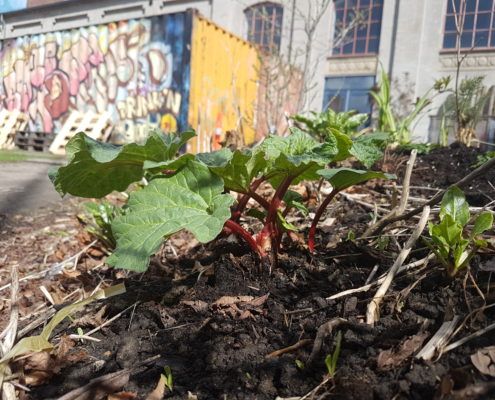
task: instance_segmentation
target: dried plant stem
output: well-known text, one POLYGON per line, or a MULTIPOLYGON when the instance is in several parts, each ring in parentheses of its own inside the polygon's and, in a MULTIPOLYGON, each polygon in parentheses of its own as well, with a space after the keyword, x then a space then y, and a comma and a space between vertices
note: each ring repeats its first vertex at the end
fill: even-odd
POLYGON ((486 333, 491 331, 495 329, 495 323, 493 323, 484 328, 473 333, 447 346, 442 350, 442 354, 452 350, 462 345, 468 341, 483 335, 486 333))
POLYGON ((423 209, 423 205, 432 206, 440 202, 445 192, 455 186, 457 186, 461 188, 472 182, 475 179, 482 175, 495 166, 495 158, 492 158, 484 164, 444 190, 441 190, 426 203, 404 214, 395 216, 387 220, 383 219, 374 226, 372 231, 369 229, 365 232, 364 237, 378 234, 388 225, 395 222, 408 219, 420 213, 423 209))
POLYGON ((378 232, 382 230, 385 225, 389 224, 391 220, 392 220, 399 215, 403 214, 406 208, 409 196, 410 188, 410 181, 417 154, 417 150, 413 149, 411 152, 409 160, 408 159, 402 187, 402 193, 399 205, 391 210, 388 214, 376 223, 369 227, 368 228, 363 235, 363 237, 373 236, 378 232))
MULTIPOLYGON (((18 268, 15 263, 11 268, 11 295, 10 318, 8 326, 2 334, 5 338, 1 344, 1 355, 3 356, 11 350, 15 342, 19 318, 18 302, 19 284, 18 268)), ((15 387, 11 382, 3 382, 1 390, 3 400, 16 400, 15 387)), ((4 375, 10 375, 11 371, 9 366, 7 366, 4 371, 4 375)))
POLYGON ((406 243, 393 265, 388 272, 386 277, 368 306, 366 316, 366 320, 367 324, 372 325, 379 320, 379 308, 382 300, 389 288, 397 272, 408 256, 413 247, 426 225, 430 212, 430 206, 424 206, 423 213, 418 224, 406 243))

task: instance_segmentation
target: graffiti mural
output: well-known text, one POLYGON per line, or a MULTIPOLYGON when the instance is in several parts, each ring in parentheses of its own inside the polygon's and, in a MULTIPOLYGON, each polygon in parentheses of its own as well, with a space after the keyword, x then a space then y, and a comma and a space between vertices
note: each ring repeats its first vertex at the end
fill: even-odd
POLYGON ((0 105, 10 110, 18 109, 29 115, 30 130, 45 132, 56 132, 72 110, 101 112, 110 111, 117 132, 123 141, 142 140, 149 125, 160 127, 163 131, 172 131, 187 125, 187 109, 189 80, 191 17, 188 12, 143 19, 124 21, 102 25, 17 38, 0 42, 0 74, 2 81, 0 92, 0 105))

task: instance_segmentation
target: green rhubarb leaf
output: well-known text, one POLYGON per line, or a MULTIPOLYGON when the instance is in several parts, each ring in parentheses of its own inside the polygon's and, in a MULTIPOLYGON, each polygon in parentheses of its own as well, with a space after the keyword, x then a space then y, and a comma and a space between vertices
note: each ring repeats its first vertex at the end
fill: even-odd
POLYGON ((354 185, 366 182, 366 181, 377 178, 382 179, 395 179, 396 175, 375 171, 358 170, 347 168, 339 168, 335 169, 322 169, 318 171, 318 174, 331 183, 334 189, 338 190, 342 190, 354 185))
POLYGON ((303 197, 298 193, 294 191, 290 190, 288 190, 284 196, 283 200, 284 202, 288 208, 294 208, 298 210, 304 215, 308 215, 309 211, 307 207, 304 205, 303 201, 303 197))
POLYGON ((477 216, 473 229, 471 233, 471 238, 473 238, 492 228, 493 224, 493 216, 491 212, 487 211, 483 212, 477 216))
POLYGON ((463 227, 466 225, 470 217, 469 205, 466 200, 463 192, 458 187, 454 186, 445 193, 442 200, 441 204, 440 213, 440 219, 443 219, 447 215, 451 216, 453 220, 459 223, 463 227))
POLYGON ((117 239, 117 248, 107 261, 110 265, 136 271, 146 271, 149 261, 149 257, 157 251, 164 239, 183 229, 190 231, 199 241, 204 243, 213 240, 221 231, 225 222, 230 216, 230 207, 234 201, 233 197, 227 194, 222 194, 224 186, 221 178, 214 175, 204 164, 194 161, 189 161, 182 169, 173 176, 156 178, 141 190, 131 194, 128 203, 128 207, 126 215, 116 218, 111 228, 117 239))
POLYGON ((359 161, 367 168, 369 168, 375 164, 379 160, 383 157, 383 149, 384 144, 388 139, 388 135, 381 132, 362 135, 354 139, 349 153, 354 156, 359 161))
POLYGON ((291 177, 293 185, 304 180, 314 180, 318 179, 317 170, 331 161, 338 152, 337 146, 329 146, 328 143, 321 144, 300 129, 292 128, 290 135, 286 137, 274 136, 270 136, 264 140, 258 149, 264 152, 267 165, 265 174, 269 176, 269 180, 273 187, 278 187, 284 178, 291 177))
POLYGON ((177 152, 184 143, 196 134, 192 131, 188 131, 181 134, 167 135, 152 133, 143 145, 131 144, 120 146, 99 142, 82 133, 77 134, 67 143, 66 152, 69 164, 50 172, 50 177, 56 189, 61 195, 70 194, 77 196, 91 198, 100 198, 115 190, 123 191, 132 183, 140 180, 144 173, 143 166, 146 161, 160 162, 173 160, 177 152))
POLYGON ((454 269, 457 270, 462 267, 463 267, 467 260, 468 261, 469 254, 471 253, 467 250, 468 244, 469 246, 469 241, 465 239, 463 239, 459 241, 459 242, 454 248, 453 254, 454 260, 454 269))
POLYGON ((237 150, 233 152, 228 149, 223 149, 218 151, 210 153, 202 153, 197 155, 196 159, 207 165, 213 173, 221 177, 224 181, 225 188, 231 190, 242 193, 247 193, 253 180, 263 171, 267 164, 264 156, 264 152, 260 150, 237 150))

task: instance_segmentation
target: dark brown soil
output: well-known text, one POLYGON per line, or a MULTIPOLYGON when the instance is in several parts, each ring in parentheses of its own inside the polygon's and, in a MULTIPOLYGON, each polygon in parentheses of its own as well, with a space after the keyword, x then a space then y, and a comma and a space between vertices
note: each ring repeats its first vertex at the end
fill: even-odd
MULTIPOLYGON (((456 315, 466 322, 454 341, 495 322, 495 308, 469 314, 494 300, 488 267, 495 259, 489 252, 476 258, 472 264, 471 273, 485 300, 463 272, 453 280, 446 278, 443 270, 434 263, 419 272, 397 277, 382 306, 379 324, 373 327, 363 324, 366 308, 376 289, 332 300, 326 298, 341 291, 362 286, 375 265, 379 265, 378 275, 388 270, 397 255, 397 245, 403 243, 406 237, 397 237, 385 244, 359 245, 343 239, 348 230, 362 231, 370 218, 368 209, 342 199, 340 205, 333 207, 332 216, 336 218, 332 233, 320 232, 317 242, 319 251, 313 255, 289 245, 281 256, 278 269, 260 272, 257 262, 244 246, 224 238, 209 246, 198 246, 177 258, 164 249, 145 275, 132 274, 125 281, 128 293, 105 301, 109 318, 126 309, 122 316, 94 336, 102 341, 80 343, 72 350, 87 353, 76 363, 69 364, 46 384, 33 388, 29 395, 32 400, 52 399, 86 384, 92 378, 133 366, 152 356, 161 356, 153 365, 135 371, 124 388, 142 400, 153 390, 165 366, 170 366, 174 380, 173 392, 167 395, 167 399, 187 399, 194 394, 199 399, 271 399, 305 395, 318 385, 326 375, 325 357, 333 352, 337 331, 342 332, 342 347, 335 376, 314 398, 349 399, 495 399, 495 393, 489 377, 481 374, 471 363, 470 356, 478 350, 495 344, 492 332, 474 339, 434 361, 422 361, 412 357, 444 323, 456 315), (314 340, 319 326, 337 317, 348 321, 325 338, 322 351, 309 363, 313 342, 277 357, 267 357, 271 352, 288 347, 304 339, 314 340), (391 350, 395 354, 418 336, 423 338, 409 356, 393 358, 389 367, 383 365, 384 351, 391 350), (471 398, 466 394, 474 385, 483 390, 471 398), (237 303, 223 296, 252 296, 237 303)), ((420 157, 412 185, 444 188, 467 174, 476 160, 476 150, 452 146, 451 150, 439 149, 420 157)), ((480 205, 495 197, 495 171, 491 172, 469 187, 469 199, 480 205)), ((409 261, 425 257, 427 251, 418 244, 409 261)), ((116 279, 111 271, 102 272, 101 279, 116 279)), ((58 328, 67 333, 67 324, 58 328)), ((187 241, 187 235, 177 240, 187 241)))

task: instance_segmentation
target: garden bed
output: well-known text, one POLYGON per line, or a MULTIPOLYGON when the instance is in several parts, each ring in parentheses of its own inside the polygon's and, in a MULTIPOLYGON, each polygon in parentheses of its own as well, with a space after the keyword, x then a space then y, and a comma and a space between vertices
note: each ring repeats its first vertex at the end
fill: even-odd
MULTIPOLYGON (((145 274, 130 273, 101 266, 103 253, 93 246, 78 259, 78 275, 64 273, 21 284, 21 290, 31 290, 38 301, 44 299, 36 289, 42 282, 60 297, 77 289, 90 293, 94 287, 125 282, 127 293, 88 307, 83 315, 94 316, 106 304, 105 318, 85 321, 84 332, 101 325, 103 320, 118 315, 116 319, 93 335, 99 342, 61 340, 70 344, 46 373, 24 398, 51 399, 85 385, 93 378, 133 367, 151 357, 158 356, 154 361, 134 370, 122 386, 121 398, 145 398, 157 384, 165 366, 169 366, 173 376, 173 391, 165 397, 172 399, 273 399, 305 396, 319 386, 326 376, 325 356, 334 353, 337 331, 342 333, 342 343, 335 376, 319 389, 312 398, 361 399, 442 399, 495 398, 493 378, 479 372, 470 357, 481 349, 494 345, 492 332, 481 336, 427 362, 415 357, 445 321, 458 317, 460 328, 451 343, 495 322, 495 309, 487 307, 494 299, 490 276, 495 267, 495 251, 492 246, 474 259, 470 270, 473 280, 460 273, 453 281, 446 277, 444 271, 434 260, 397 276, 382 305, 379 322, 373 327, 364 324, 367 307, 377 288, 332 299, 328 298, 343 291, 364 285, 376 265, 376 278, 389 269, 414 226, 414 220, 402 222, 397 230, 371 241, 353 240, 349 232, 359 236, 369 223, 374 203, 386 210, 394 193, 393 185, 374 182, 351 190, 329 209, 316 238, 316 253, 312 253, 286 241, 277 266, 271 273, 260 269, 259 262, 244 243, 225 237, 210 245, 199 245, 188 233, 180 232, 164 245, 145 274), (333 319, 336 327, 324 339, 322 348, 311 356, 318 329, 333 319), (282 349, 282 355, 271 354, 282 349)), ((455 146, 419 156, 412 178, 411 201, 412 206, 465 176, 476 161, 477 150, 455 146)), ((53 243, 53 247, 41 247, 47 256, 44 266, 77 252, 92 241, 75 222, 74 211, 78 205, 72 205, 65 218, 71 219, 71 235, 78 242, 67 242, 63 255, 54 256, 60 241, 56 234, 42 238, 34 235, 27 239, 22 227, 34 221, 8 219, 1 229, 19 238, 16 255, 9 256, 9 262, 23 263, 22 251, 35 243, 53 243)), ((482 207, 495 198, 495 174, 493 170, 472 183, 465 193, 472 206, 482 207)), ((387 170, 402 177, 407 155, 393 154, 383 163, 387 170)), ((425 258, 429 251, 419 241, 406 263, 425 258)), ((57 328, 57 335, 75 333, 77 328, 66 323, 57 328)), ((29 261, 33 265, 40 261, 39 255, 29 261)))

